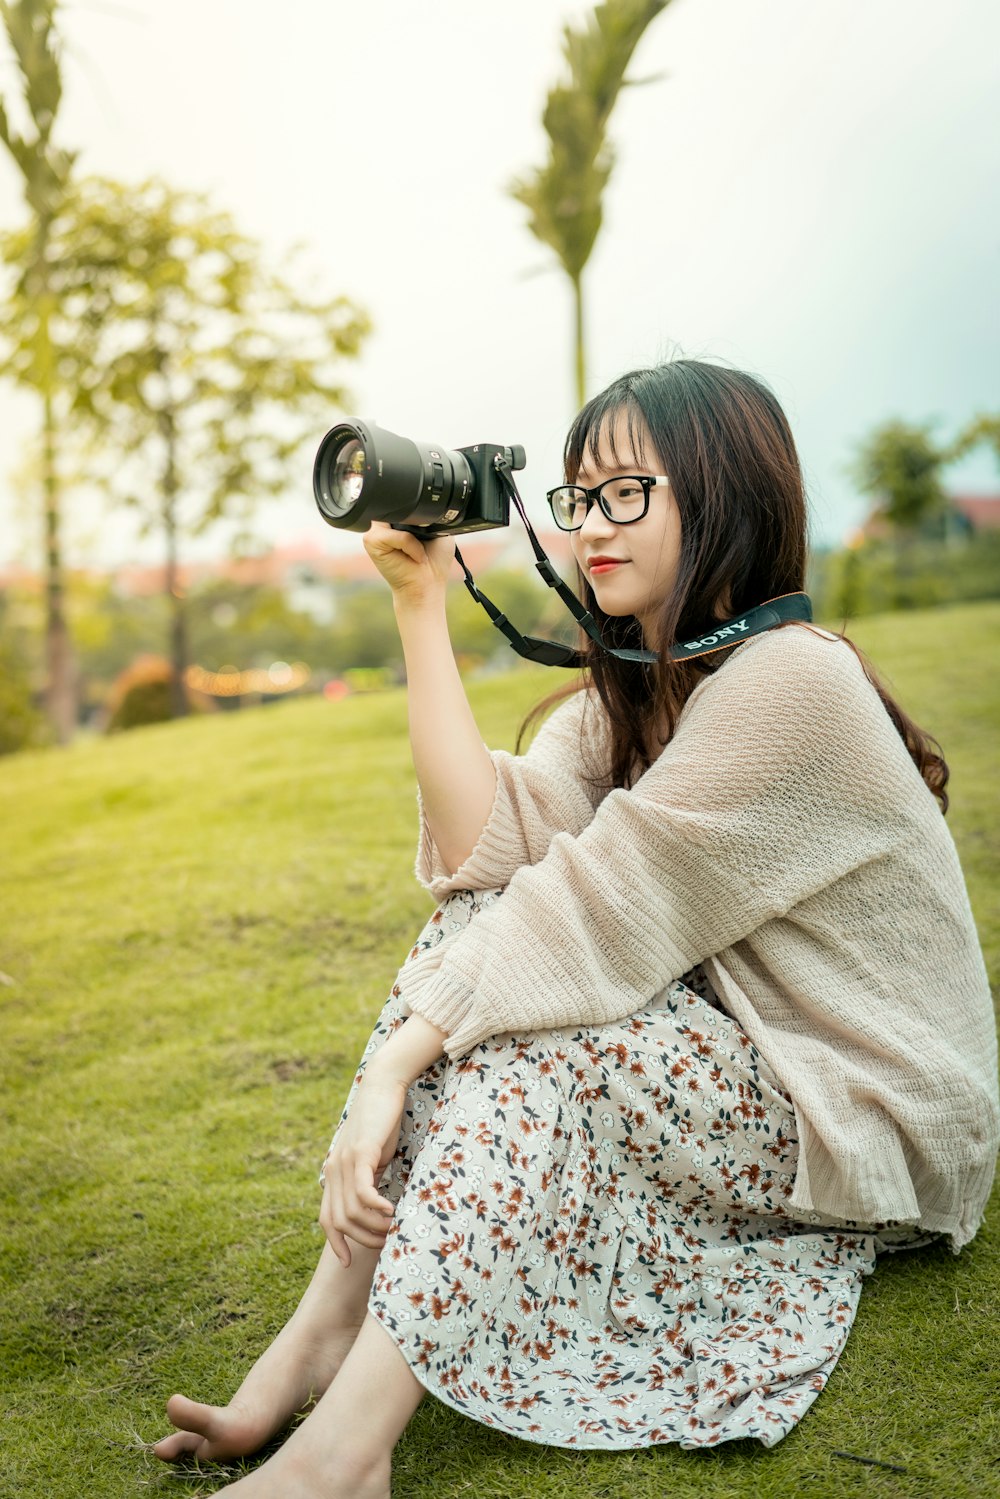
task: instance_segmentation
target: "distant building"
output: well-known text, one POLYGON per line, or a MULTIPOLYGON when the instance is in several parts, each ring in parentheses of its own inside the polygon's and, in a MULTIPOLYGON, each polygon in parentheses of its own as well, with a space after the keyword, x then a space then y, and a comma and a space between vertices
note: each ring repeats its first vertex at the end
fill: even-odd
POLYGON ((949 495, 953 508, 967 521, 970 531, 975 533, 1000 529, 1000 494, 994 495, 949 495))
MULTIPOLYGON (((381 585, 380 575, 359 542, 357 550, 330 553, 314 538, 297 540, 258 555, 182 563, 179 568, 179 586, 186 592, 218 580, 245 587, 262 586, 279 590, 291 608, 308 615, 321 624, 329 624, 335 619, 337 595, 360 587, 381 585)), ((534 553, 520 525, 456 538, 466 564, 476 577, 498 568, 529 572, 534 570, 534 553)), ((102 573, 92 568, 70 570, 75 576, 106 577, 121 598, 152 597, 165 592, 165 565, 159 564, 127 564, 102 573)), ((571 560, 568 533, 552 530, 538 533, 541 544, 558 570, 564 573, 571 560)), ((41 575, 17 565, 0 572, 0 588, 42 589, 41 575)), ((462 577, 456 566, 456 582, 462 577)))

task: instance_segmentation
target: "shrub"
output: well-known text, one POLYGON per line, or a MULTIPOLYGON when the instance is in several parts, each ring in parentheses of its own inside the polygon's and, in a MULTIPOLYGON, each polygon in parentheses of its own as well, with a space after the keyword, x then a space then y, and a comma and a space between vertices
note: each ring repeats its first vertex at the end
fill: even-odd
POLYGON ((951 536, 944 542, 913 536, 900 541, 884 538, 866 540, 862 545, 836 552, 814 553, 811 560, 809 584, 816 617, 834 620, 872 614, 1000 597, 1000 532, 986 532, 968 536, 951 536))
MULTIPOLYGON (((117 677, 108 699, 105 732, 112 733, 141 726, 168 721, 173 716, 171 694, 173 671, 170 663, 162 656, 144 655, 139 657, 117 677)), ((208 700, 184 687, 188 711, 204 711, 209 705, 208 700)))

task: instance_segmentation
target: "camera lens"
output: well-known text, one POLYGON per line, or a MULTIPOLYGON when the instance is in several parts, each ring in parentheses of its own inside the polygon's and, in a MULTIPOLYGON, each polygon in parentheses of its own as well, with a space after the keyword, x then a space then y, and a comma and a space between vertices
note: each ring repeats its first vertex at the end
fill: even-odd
POLYGON ((363 443, 355 436, 346 432, 340 444, 332 443, 324 455, 322 481, 325 505, 331 516, 339 518, 348 515, 361 498, 365 477, 365 452, 363 443))
POLYGON ((355 438, 345 443, 335 455, 331 480, 331 489, 334 506, 338 513, 347 513, 360 499, 364 483, 365 454, 363 445, 355 438))

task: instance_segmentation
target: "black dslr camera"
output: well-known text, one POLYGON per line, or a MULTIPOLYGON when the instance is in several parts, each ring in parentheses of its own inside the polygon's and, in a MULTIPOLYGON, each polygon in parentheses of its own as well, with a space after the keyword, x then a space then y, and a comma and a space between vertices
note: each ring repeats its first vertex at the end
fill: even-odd
POLYGON ((365 532, 373 520, 387 522, 396 529, 411 531, 425 538, 508 526, 510 501, 496 469, 499 462, 516 471, 525 467, 524 449, 483 443, 453 450, 417 443, 369 423, 345 420, 325 435, 317 452, 313 472, 314 496, 323 519, 336 528, 365 532))

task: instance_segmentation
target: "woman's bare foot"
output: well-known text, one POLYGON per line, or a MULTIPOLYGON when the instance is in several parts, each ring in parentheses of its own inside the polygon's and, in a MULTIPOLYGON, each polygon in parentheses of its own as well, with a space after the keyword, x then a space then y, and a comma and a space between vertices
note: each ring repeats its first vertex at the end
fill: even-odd
POLYGON ((367 1301, 380 1250, 364 1247, 351 1240, 352 1265, 346 1269, 326 1245, 313 1279, 295 1313, 257 1362, 227 1406, 207 1405, 176 1393, 167 1403, 167 1416, 178 1429, 155 1444, 151 1451, 164 1462, 188 1458, 222 1460, 254 1453, 312 1401, 323 1396, 350 1351, 366 1315, 367 1301))
POLYGON ((237 1393, 225 1407, 200 1403, 177 1393, 167 1402, 167 1415, 178 1430, 155 1444, 152 1452, 165 1462, 190 1457, 208 1460, 223 1460, 254 1453, 287 1424, 293 1416, 326 1391, 346 1357, 357 1334, 357 1329, 313 1344, 289 1340, 280 1348, 282 1333, 258 1361, 237 1393))
POLYGON ((390 1499, 391 1463, 394 1448, 425 1393, 390 1334, 375 1317, 368 1315, 344 1364, 343 1376, 334 1380, 318 1404, 268 1460, 224 1491, 248 1499, 366 1499, 390 1499))

